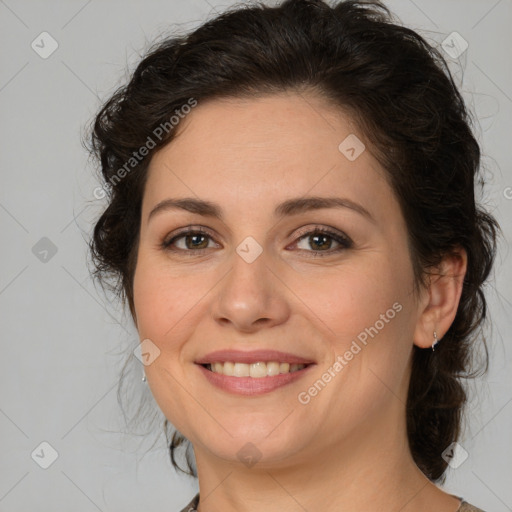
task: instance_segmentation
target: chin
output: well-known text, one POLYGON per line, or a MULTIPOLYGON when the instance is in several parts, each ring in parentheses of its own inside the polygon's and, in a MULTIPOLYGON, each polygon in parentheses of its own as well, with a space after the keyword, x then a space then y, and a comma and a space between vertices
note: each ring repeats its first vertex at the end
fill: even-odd
POLYGON ((275 468, 289 464, 295 459, 306 457, 305 452, 312 448, 313 435, 300 431, 299 425, 291 422, 286 428, 281 428, 274 418, 270 419, 266 422, 261 422, 257 429, 247 420, 242 424, 235 425, 226 423, 222 424, 228 432, 220 428, 206 429, 199 433, 198 440, 199 444, 206 446, 208 451, 216 457, 225 461, 243 465, 250 467, 257 463, 259 468, 275 468), (201 439, 205 430, 211 434, 205 439, 201 439))

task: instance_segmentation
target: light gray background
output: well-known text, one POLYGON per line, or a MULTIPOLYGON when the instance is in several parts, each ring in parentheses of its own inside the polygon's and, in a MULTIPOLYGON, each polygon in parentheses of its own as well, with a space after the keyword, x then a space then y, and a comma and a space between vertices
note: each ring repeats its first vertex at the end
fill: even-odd
MULTIPOLYGON (((82 132, 100 104, 124 79, 148 44, 161 34, 191 29, 235 2, 206 0, 68 1, 0 0, 0 43, 2 47, 0 73, 0 162, 2 185, 0 191, 1 252, 0 299, 2 348, 0 362, 0 511, 174 511, 185 505, 196 491, 194 480, 176 474, 170 465, 163 438, 155 434, 132 436, 119 433, 124 424, 116 400, 117 380, 124 353, 139 340, 126 314, 94 287, 87 268, 86 241, 93 222, 104 204, 91 193, 97 185, 92 167, 80 142, 82 132), (48 59, 42 59, 30 46, 42 31, 48 31, 60 46, 48 59), (48 469, 42 469, 30 455, 45 440, 60 455, 48 469), (42 237, 48 237, 58 250, 43 263, 31 250, 42 237)), ((456 61, 449 58, 466 98, 479 120, 477 135, 482 144, 489 185, 483 198, 502 224, 504 235, 493 281, 488 288, 492 325, 489 335, 492 360, 489 375, 475 384, 467 429, 461 442, 470 456, 457 470, 449 469, 446 489, 492 512, 512 511, 512 414, 511 357, 512 278, 510 253, 512 221, 512 176, 509 153, 512 133, 511 0, 395 0, 386 2, 403 21, 438 45, 455 30, 469 42, 469 49, 456 61)), ((134 389, 147 394, 140 380, 142 367, 135 358, 132 375, 134 389)))

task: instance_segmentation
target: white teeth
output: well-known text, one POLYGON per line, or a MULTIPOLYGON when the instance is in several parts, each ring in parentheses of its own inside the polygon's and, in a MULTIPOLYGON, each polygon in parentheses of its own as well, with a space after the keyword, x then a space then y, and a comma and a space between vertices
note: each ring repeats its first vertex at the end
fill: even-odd
POLYGON ((295 364, 273 362, 258 362, 249 364, 228 362, 223 363, 219 362, 207 365, 207 368, 211 370, 212 372, 222 374, 227 376, 244 377, 260 378, 268 376, 274 376, 280 374, 291 373, 303 369, 307 365, 301 364, 295 364))
POLYGON ((279 368, 279 373, 288 373, 290 369, 290 364, 288 363, 280 363, 279 368))
POLYGON ((234 363, 230 362, 225 362, 223 366, 222 363, 215 363, 219 365, 220 369, 219 371, 218 369, 218 373, 221 373, 227 376, 233 376, 234 374, 234 363))
MULTIPOLYGON (((234 363, 234 374, 232 374, 236 377, 246 377, 250 376, 250 374, 249 365, 241 363, 234 363)), ((219 369, 223 372, 223 366, 222 363, 218 363, 222 368, 219 369)))
POLYGON ((266 365, 267 375, 270 376, 278 375, 280 372, 280 364, 276 362, 268 362, 266 365))

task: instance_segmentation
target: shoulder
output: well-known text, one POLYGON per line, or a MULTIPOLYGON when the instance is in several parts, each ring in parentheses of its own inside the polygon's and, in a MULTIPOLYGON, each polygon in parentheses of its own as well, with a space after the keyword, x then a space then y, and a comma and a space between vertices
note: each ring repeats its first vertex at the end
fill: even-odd
POLYGON ((180 511, 181 512, 195 512, 199 502, 199 493, 194 496, 194 497, 187 506, 180 511))
MULTIPOLYGON (((462 501, 461 505, 457 511, 458 512, 484 512, 483 510, 472 505, 467 502, 462 501)), ((185 508, 184 508, 179 512, 195 512, 199 502, 199 493, 194 496, 194 497, 185 508)))
POLYGON ((484 512, 483 510, 472 505, 464 501, 463 501, 457 512, 484 512))

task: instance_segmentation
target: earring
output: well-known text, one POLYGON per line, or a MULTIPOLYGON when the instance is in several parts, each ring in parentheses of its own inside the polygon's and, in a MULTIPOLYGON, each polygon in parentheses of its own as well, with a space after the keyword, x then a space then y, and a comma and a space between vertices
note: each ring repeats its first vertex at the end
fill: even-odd
POLYGON ((147 380, 146 375, 143 369, 142 383, 143 382, 145 383, 147 380))
POLYGON ((433 332, 434 340, 434 341, 432 345, 432 351, 434 351, 435 347, 439 342, 438 340, 436 331, 433 332))

